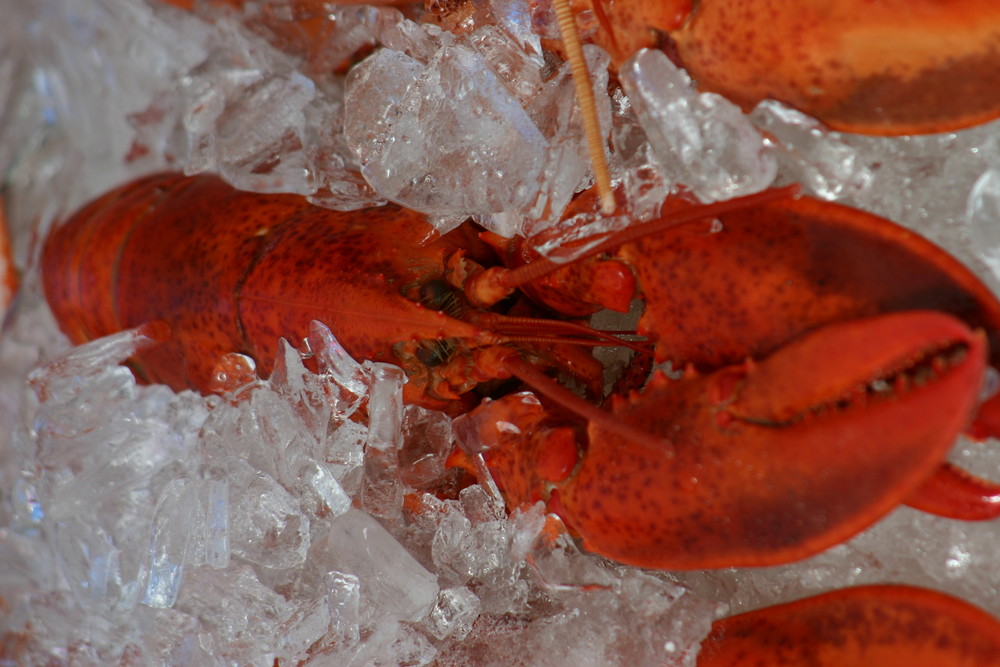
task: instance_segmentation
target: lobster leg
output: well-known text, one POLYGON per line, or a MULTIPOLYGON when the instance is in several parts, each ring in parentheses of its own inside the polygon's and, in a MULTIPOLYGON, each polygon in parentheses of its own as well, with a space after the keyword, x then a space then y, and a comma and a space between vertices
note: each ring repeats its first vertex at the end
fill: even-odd
POLYGON ((905 665, 909 667, 994 667, 1000 663, 1000 622, 985 612, 956 598, 931 590, 899 585, 875 585, 844 589, 723 619, 713 624, 712 632, 702 645, 697 667, 776 667, 809 665, 813 667, 856 667, 860 665, 905 665))
POLYGON ((1000 517, 1000 485, 974 476, 963 469, 949 463, 943 463, 931 478, 906 500, 906 504, 916 509, 948 518, 964 520, 989 520, 1000 517))

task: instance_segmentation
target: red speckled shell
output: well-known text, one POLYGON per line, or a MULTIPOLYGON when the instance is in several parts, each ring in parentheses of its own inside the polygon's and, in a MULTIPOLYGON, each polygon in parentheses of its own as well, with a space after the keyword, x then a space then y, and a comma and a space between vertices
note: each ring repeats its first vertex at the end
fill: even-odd
POLYGON ((938 592, 906 586, 880 585, 845 589, 724 619, 715 623, 711 634, 703 643, 697 663, 699 667, 857 667, 863 665, 901 665, 908 667, 994 667, 1000 663, 1000 622, 974 606, 938 592))
POLYGON ((312 206, 299 196, 239 192, 213 176, 186 177, 164 173, 126 185, 92 202, 50 235, 43 253, 43 276, 47 298, 60 324, 75 342, 82 342, 154 320, 164 320, 172 329, 173 339, 142 354, 136 364, 148 379, 178 388, 207 389, 217 359, 226 352, 242 352, 254 357, 263 371, 268 373, 280 336, 297 345, 307 334, 311 319, 323 321, 353 356, 398 363, 391 349, 393 342, 446 337, 474 337, 480 330, 403 297, 406 290, 442 275, 445 255, 470 242, 468 231, 461 230, 424 244, 431 230, 421 214, 394 206, 349 212, 336 212, 312 206))

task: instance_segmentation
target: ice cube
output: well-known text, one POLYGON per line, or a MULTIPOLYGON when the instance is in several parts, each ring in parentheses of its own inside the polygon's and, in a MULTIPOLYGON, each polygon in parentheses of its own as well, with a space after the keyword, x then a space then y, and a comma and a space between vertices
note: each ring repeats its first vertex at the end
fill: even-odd
POLYGON ((415 560, 390 533, 368 514, 356 509, 352 509, 322 526, 324 532, 318 539, 309 557, 317 560, 309 566, 321 569, 328 565, 327 571, 339 571, 348 573, 358 578, 369 614, 376 618, 388 616, 402 620, 417 621, 431 608, 438 593, 436 578, 415 560))
POLYGON ((687 74, 675 67, 661 51, 643 49, 622 66, 620 74, 622 83, 657 154, 659 161, 670 172, 672 182, 683 184, 702 200, 708 202, 756 192, 769 186, 777 174, 777 162, 765 147, 760 135, 736 105, 717 95, 696 93, 687 74))

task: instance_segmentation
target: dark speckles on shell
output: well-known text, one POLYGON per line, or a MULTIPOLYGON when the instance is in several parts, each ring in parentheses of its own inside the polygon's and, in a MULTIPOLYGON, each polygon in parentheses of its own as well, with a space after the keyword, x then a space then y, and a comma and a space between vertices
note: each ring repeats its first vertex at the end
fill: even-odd
POLYGON ((912 134, 933 133, 973 126, 1000 117, 1000 69, 996 66, 1000 45, 1000 6, 993 0, 781 0, 701 0, 682 29, 670 33, 673 50, 701 90, 722 94, 749 112, 762 100, 774 99, 794 107, 838 130, 874 134, 912 134))
POLYGON ((1000 623, 984 612, 955 598, 933 591, 905 586, 879 585, 849 588, 735 616, 716 622, 699 655, 699 667, 732 667, 752 665, 783 667, 814 665, 881 665, 993 667, 1000 657, 1000 623))
MULTIPOLYGON (((709 234, 705 223, 687 225, 624 247, 623 255, 635 267, 647 306, 639 328, 657 339, 657 357, 709 369, 764 356, 795 336, 825 324, 885 312, 925 308, 954 314, 972 324, 994 332, 1000 324, 1000 315, 984 308, 992 299, 977 280, 953 258, 920 237, 888 221, 851 208, 802 198, 722 216, 723 231, 709 234)), ((995 360, 1000 360, 1000 347, 991 343, 995 360)))

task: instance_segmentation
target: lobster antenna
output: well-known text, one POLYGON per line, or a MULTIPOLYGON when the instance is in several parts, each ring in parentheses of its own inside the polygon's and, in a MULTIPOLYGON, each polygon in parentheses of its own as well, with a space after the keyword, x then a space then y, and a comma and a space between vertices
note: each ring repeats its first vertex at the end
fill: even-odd
MULTIPOLYGON (((572 322, 537 318, 504 316, 493 314, 485 320, 485 328, 512 341, 523 342, 558 342, 594 346, 617 346, 626 347, 640 353, 649 353, 648 349, 640 343, 620 339, 613 333, 592 328, 588 326, 572 322)), ((636 332, 622 332, 622 335, 630 335, 636 332)))
POLYGON ((604 144, 600 130, 592 86, 592 80, 583 53, 577 26, 569 4, 569 0, 552 0, 561 36, 571 68, 576 95, 580 105, 584 130, 597 188, 605 215, 611 215, 615 210, 615 201, 611 186, 610 177, 604 150, 604 144))
POLYGON ((626 423, 612 413, 592 405, 536 369, 516 354, 511 354, 503 361, 511 373, 558 405, 590 422, 600 424, 606 429, 618 432, 634 442, 655 451, 663 452, 669 457, 673 457, 672 445, 669 441, 626 423))
MULTIPOLYGON (((783 199, 792 198, 799 194, 801 188, 797 185, 789 185, 710 204, 696 204, 682 210, 671 212, 652 221, 628 227, 612 235, 577 259, 594 256, 617 247, 623 244, 682 224, 707 218, 713 218, 723 214, 783 199)), ((511 290, 534 281, 567 265, 567 262, 559 263, 547 258, 541 258, 524 265, 496 274, 493 278, 498 281, 502 288, 511 290)))
MULTIPOLYGON (((527 341, 526 336, 547 338, 557 342, 586 344, 592 341, 595 346, 606 345, 622 346, 640 352, 649 352, 644 346, 631 341, 623 340, 610 331, 604 331, 573 322, 567 322, 560 320, 548 320, 536 317, 514 317, 490 313, 485 313, 481 316, 486 329, 506 337, 520 337, 527 341)), ((621 335, 635 335, 634 331, 621 332, 621 335)))

